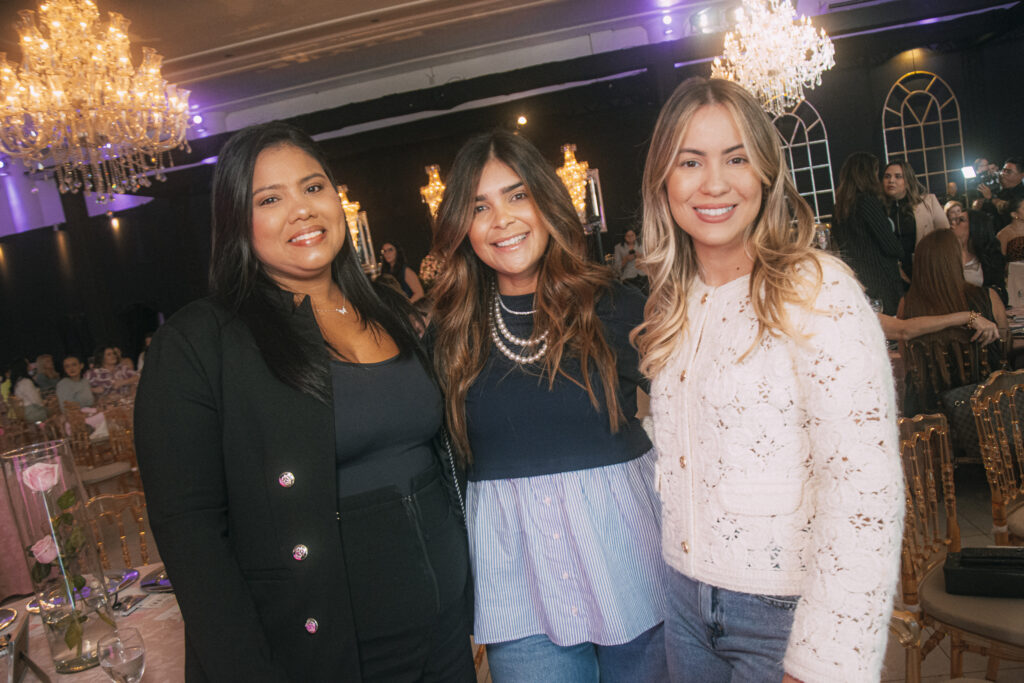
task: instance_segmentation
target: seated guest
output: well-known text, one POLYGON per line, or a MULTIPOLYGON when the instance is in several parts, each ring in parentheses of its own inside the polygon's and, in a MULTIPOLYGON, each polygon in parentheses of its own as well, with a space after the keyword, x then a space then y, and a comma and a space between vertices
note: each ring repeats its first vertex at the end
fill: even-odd
POLYGON ((943 206, 950 201, 956 201, 966 207, 967 205, 966 194, 960 192, 957 182, 951 181, 947 183, 945 196, 942 198, 941 202, 943 206))
POLYGON ((36 369, 33 379, 40 391, 44 396, 53 392, 57 384, 60 379, 60 375, 55 368, 52 355, 48 354, 42 354, 37 357, 36 364, 36 369))
POLYGON ((11 366, 11 381, 13 389, 13 395, 19 398, 23 402, 25 420, 29 422, 37 422, 45 420, 47 416, 45 405, 39 389, 28 374, 28 362, 24 359, 18 359, 11 366))
MULTIPOLYGON (((1002 334, 1007 328, 1006 311, 1000 298, 992 289, 979 287, 966 281, 963 276, 962 260, 959 241, 953 231, 939 230, 925 237, 918 246, 913 279, 906 295, 900 303, 898 318, 942 315, 958 312, 972 312, 996 322, 1002 334)), ((907 392, 904 414, 910 415, 938 409, 938 395, 918 395, 908 375, 907 392)), ((1002 366, 1004 357, 1001 341, 997 341, 986 345, 990 370, 995 370, 1002 366)), ((978 382, 984 377, 971 377, 968 382, 978 382)))
POLYGON ((896 234, 902 244, 904 255, 901 262, 904 273, 909 276, 912 274, 912 263, 915 246, 927 234, 938 228, 948 228, 949 224, 935 195, 927 192, 926 188, 917 180, 913 167, 905 159, 892 159, 884 169, 881 180, 886 199, 888 216, 893 222, 896 234))
POLYGON ((636 238, 636 232, 631 229, 626 231, 622 242, 616 245, 614 249, 614 270, 622 282, 633 285, 646 294, 648 290, 648 277, 638 268, 638 259, 643 256, 643 248, 636 238))
POLYGON ((967 282, 976 286, 993 288, 1005 303, 1006 279, 1006 267, 999 241, 992 229, 989 217, 982 212, 968 211, 958 202, 948 202, 944 207, 952 229, 960 244, 964 278, 967 282))
POLYGON ((393 240, 382 243, 381 252, 381 275, 390 275, 395 278, 407 298, 413 303, 425 297, 423 286, 415 272, 406 263, 404 252, 393 240))
POLYGON ((63 360, 63 367, 66 376, 58 381, 55 389, 62 412, 67 401, 78 403, 80 407, 88 407, 93 406, 95 399, 89 381, 82 377, 83 364, 77 356, 69 355, 63 360))
POLYGON ((1019 197, 1010 201, 1009 205, 1011 222, 1001 230, 996 235, 1007 262, 1018 261, 1024 261, 1024 197, 1019 197))
POLYGON ((117 398, 129 394, 131 389, 138 383, 139 374, 122 364, 119 350, 113 346, 102 346, 97 349, 94 358, 97 365, 86 374, 94 393, 99 401, 117 398))
POLYGON ((996 229, 1000 230, 1011 222, 1010 212, 1012 200, 1024 198, 1024 186, 1022 182, 1024 178, 1024 157, 1010 157, 1005 162, 999 173, 999 179, 1000 189, 994 193, 986 184, 978 184, 978 190, 984 199, 980 208, 993 216, 996 229))

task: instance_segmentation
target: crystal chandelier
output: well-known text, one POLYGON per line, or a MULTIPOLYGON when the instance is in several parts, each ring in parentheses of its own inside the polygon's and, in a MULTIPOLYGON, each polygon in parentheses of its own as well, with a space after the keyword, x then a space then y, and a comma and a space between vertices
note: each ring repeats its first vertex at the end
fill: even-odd
POLYGON ((143 48, 143 60, 137 70, 131 65, 127 18, 110 11, 108 26, 100 26, 98 9, 92 0, 47 0, 38 7, 39 27, 32 10, 20 10, 17 26, 22 54, 21 67, 6 60, 6 53, 0 52, 0 150, 36 169, 53 164, 61 194, 83 190, 97 193, 99 202, 108 201, 113 193, 129 192, 151 184, 146 174, 155 170, 157 180, 165 180, 162 172, 170 161, 169 150, 186 146, 189 91, 163 81, 161 73, 162 57, 150 48, 143 48))
POLYGON ((758 97, 765 109, 776 116, 787 111, 804 99, 804 88, 810 89, 821 84, 821 74, 834 65, 834 46, 823 29, 816 33, 807 16, 795 21, 795 11, 790 0, 743 0, 742 12, 735 31, 726 33, 723 56, 714 60, 712 77, 729 79, 737 82, 758 97))
POLYGON ((420 187, 420 192, 423 202, 427 204, 432 219, 436 219, 438 208, 445 192, 446 186, 440 179, 440 170, 438 164, 433 164, 425 167, 428 178, 428 185, 420 187))
POLYGON ((570 197, 579 217, 581 222, 586 222, 586 199, 588 175, 587 174, 589 166, 587 162, 580 162, 576 160, 575 155, 576 146, 572 144, 566 144, 561 147, 564 157, 564 165, 556 169, 556 173, 569 191, 570 197))

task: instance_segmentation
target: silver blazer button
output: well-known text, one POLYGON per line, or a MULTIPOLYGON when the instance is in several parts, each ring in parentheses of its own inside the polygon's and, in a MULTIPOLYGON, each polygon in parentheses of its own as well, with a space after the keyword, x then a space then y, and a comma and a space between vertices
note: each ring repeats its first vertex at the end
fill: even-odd
POLYGON ((302 544, 297 544, 292 550, 292 557, 297 561, 302 561, 308 556, 309 552, 308 547, 302 544))
POLYGON ((305 630, 310 634, 315 634, 318 630, 319 626, 317 620, 314 618, 307 618, 305 622, 305 630))
POLYGON ((289 471, 285 471, 280 474, 278 480, 279 485, 285 488, 289 488, 293 486, 295 482, 295 475, 289 471))

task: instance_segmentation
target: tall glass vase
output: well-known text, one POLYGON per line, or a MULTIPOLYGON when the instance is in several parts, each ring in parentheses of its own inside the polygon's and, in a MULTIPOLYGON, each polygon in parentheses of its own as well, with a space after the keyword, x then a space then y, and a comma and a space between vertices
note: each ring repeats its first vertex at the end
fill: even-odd
POLYGON ((104 582, 104 577, 89 528, 85 503, 87 499, 74 467, 72 456, 66 440, 33 444, 3 453, 0 457, 10 502, 36 596, 57 673, 72 673, 98 665, 97 644, 100 638, 116 629, 104 582))

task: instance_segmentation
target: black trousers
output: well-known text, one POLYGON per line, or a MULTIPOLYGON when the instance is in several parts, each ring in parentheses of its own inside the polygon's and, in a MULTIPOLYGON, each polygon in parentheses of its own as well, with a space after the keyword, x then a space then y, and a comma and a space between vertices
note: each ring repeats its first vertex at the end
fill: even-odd
POLYGON ((397 488, 391 487, 350 496, 339 501, 339 530, 346 560, 353 614, 357 633, 363 681, 412 682, 416 681, 471 682, 476 680, 469 640, 472 622, 472 591, 465 529, 451 504, 435 466, 414 478, 410 496, 402 496, 397 488))

